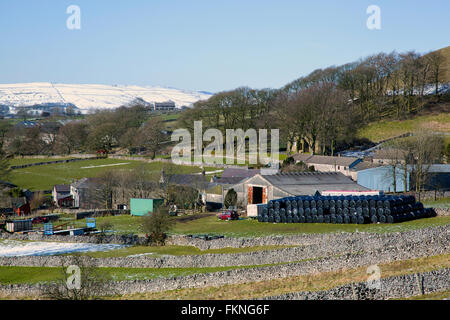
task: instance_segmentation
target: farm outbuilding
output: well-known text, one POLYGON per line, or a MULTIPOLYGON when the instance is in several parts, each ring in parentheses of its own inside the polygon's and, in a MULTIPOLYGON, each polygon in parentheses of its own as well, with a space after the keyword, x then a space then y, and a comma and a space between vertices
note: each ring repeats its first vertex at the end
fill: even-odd
POLYGON ((153 213, 157 208, 163 204, 164 200, 162 199, 139 199, 134 198, 130 199, 130 205, 131 215, 138 216, 143 216, 148 214, 149 213, 153 213))
POLYGON ((410 190, 410 173, 399 167, 395 168, 395 176, 394 174, 394 170, 392 166, 382 166, 358 171, 357 176, 357 182, 358 184, 370 189, 380 190, 386 192, 404 192, 410 190), (394 188, 394 176, 395 178, 395 191, 394 188), (406 179, 404 178, 406 173, 406 179), (405 186, 405 180, 407 185, 405 186))
POLYGON ((6 230, 9 232, 13 233, 15 232, 30 231, 33 229, 32 224, 32 219, 28 219, 24 220, 17 220, 7 221, 6 224, 6 230))
POLYGON ((237 192, 238 198, 238 202, 247 207, 247 214, 250 216, 256 216, 258 204, 267 204, 268 201, 285 197, 301 195, 313 195, 319 192, 331 190, 339 190, 368 191, 369 189, 359 185, 343 174, 339 172, 288 172, 269 175, 257 174, 229 188, 233 188, 237 192))

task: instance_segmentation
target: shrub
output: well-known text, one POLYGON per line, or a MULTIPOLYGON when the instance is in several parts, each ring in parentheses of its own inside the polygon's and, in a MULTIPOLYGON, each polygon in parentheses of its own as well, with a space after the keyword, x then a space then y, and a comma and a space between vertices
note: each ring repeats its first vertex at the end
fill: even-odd
POLYGON ((170 217, 167 209, 163 207, 159 207, 155 212, 148 214, 142 218, 142 228, 146 235, 147 240, 147 244, 156 245, 164 245, 167 237, 167 233, 171 228, 173 226, 174 220, 170 217))

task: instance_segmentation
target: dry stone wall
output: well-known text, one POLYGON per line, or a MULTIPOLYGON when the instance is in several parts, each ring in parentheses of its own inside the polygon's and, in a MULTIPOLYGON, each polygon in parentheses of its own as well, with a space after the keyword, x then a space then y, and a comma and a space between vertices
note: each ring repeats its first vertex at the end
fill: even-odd
POLYGON ((268 297, 262 300, 378 300, 416 296, 448 290, 450 287, 449 278, 450 280, 450 268, 418 274, 411 274, 380 279, 380 285, 379 289, 373 287, 366 282, 354 283, 334 288, 329 290, 312 292, 300 292, 268 297))

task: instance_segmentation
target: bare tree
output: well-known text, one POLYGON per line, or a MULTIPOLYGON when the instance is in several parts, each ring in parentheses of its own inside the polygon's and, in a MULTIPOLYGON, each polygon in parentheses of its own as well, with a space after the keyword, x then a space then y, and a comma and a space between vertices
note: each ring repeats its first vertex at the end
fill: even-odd
POLYGON ((115 291, 109 283, 112 279, 106 273, 102 271, 92 263, 92 260, 88 260, 76 254, 75 253, 67 263, 61 263, 61 271, 57 280, 46 285, 43 290, 43 296, 49 299, 56 300, 97 300, 108 295, 114 295, 115 291))
POLYGON ((441 51, 436 51, 429 53, 426 57, 426 59, 430 66, 430 79, 435 86, 435 94, 438 98, 439 96, 439 85, 443 80, 443 76, 446 70, 447 66, 445 63, 446 58, 442 55, 441 51))
POLYGON ((145 147, 149 151, 151 152, 151 157, 153 160, 156 156, 156 154, 162 147, 162 142, 164 142, 166 138, 163 132, 164 129, 162 121, 160 118, 154 117, 147 121, 143 126, 138 132, 137 139, 137 145, 145 147))

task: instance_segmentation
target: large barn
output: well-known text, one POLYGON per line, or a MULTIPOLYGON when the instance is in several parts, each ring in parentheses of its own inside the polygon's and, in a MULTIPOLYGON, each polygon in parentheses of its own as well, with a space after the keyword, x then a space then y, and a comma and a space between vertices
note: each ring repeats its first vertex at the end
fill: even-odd
POLYGON ((287 173, 280 173, 272 175, 267 175, 257 174, 234 185, 224 190, 225 195, 230 188, 235 190, 238 196, 238 202, 247 207, 247 212, 256 210, 256 204, 265 204, 271 200, 290 196, 305 195, 313 195, 325 191, 353 191, 358 192, 369 191, 369 189, 359 185, 343 174, 339 172, 289 172, 287 173))

